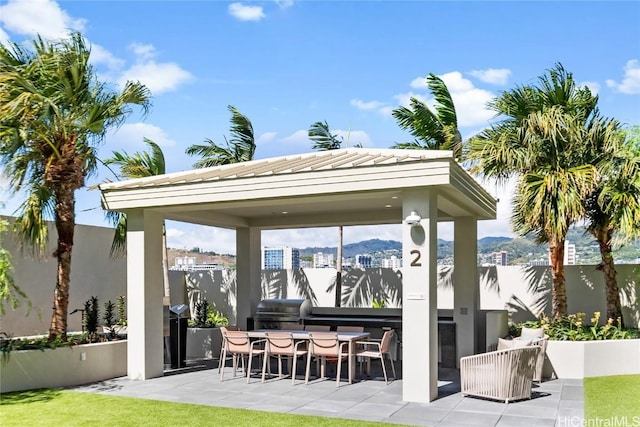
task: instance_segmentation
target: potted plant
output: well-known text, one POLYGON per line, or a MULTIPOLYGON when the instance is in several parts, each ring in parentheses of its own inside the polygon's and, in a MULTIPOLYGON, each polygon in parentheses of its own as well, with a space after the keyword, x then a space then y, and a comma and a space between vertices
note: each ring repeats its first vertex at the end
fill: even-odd
POLYGON ((193 318, 188 321, 186 359, 192 359, 213 358, 219 355, 221 347, 222 337, 218 327, 228 325, 228 318, 218 311, 211 307, 207 301, 203 299, 195 304, 195 308, 193 318))

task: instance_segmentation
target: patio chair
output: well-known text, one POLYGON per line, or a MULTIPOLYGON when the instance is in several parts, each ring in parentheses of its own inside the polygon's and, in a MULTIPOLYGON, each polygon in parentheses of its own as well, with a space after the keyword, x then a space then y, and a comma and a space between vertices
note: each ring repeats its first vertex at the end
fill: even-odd
POLYGON ((297 359, 301 356, 308 356, 308 350, 305 341, 295 341, 292 334, 287 332, 271 332, 266 334, 266 343, 262 371, 262 382, 264 383, 269 360, 271 356, 277 356, 278 360, 278 372, 279 378, 282 378, 282 356, 286 356, 288 360, 288 368, 292 378, 292 385, 295 385, 295 380, 297 369, 297 359))
POLYGON ((340 386, 341 367, 341 362, 348 357, 348 351, 343 350, 348 344, 348 342, 340 343, 336 332, 309 332, 309 354, 307 358, 305 377, 305 384, 308 384, 310 373, 310 364, 312 357, 319 358, 322 360, 323 370, 326 363, 326 358, 335 358, 337 365, 336 387, 340 386))
MULTIPOLYGON (((229 353, 232 357, 233 363, 233 375, 235 378, 239 357, 241 360, 243 372, 247 378, 247 383, 249 383, 252 365, 252 360, 254 355, 260 355, 264 356, 265 351, 264 344, 267 340, 261 340, 251 341, 247 332, 243 331, 233 331, 227 330, 225 334, 225 345, 223 355, 223 360, 229 353), (248 367, 245 366, 244 359, 246 355, 248 358, 248 367)), ((224 380, 224 370, 222 368, 220 382, 224 380)))
POLYGON ((516 400, 531 398, 532 383, 537 357, 541 349, 537 346, 524 346, 522 347, 494 351, 460 358, 461 392, 463 396, 475 396, 504 401, 506 403, 516 400))
POLYGON ((541 350, 538 355, 536 362, 536 368, 533 380, 537 382, 542 382, 542 374, 548 340, 549 336, 544 334, 543 328, 530 328, 522 327, 521 336, 514 338, 514 341, 530 341, 531 345, 539 346, 541 350))
POLYGON ((235 326, 222 326, 221 325, 220 330, 222 337, 219 359, 218 373, 220 373, 223 367, 225 366, 226 362, 226 358, 223 358, 224 351, 226 343, 226 336, 225 336, 227 331, 237 331, 239 327, 235 326))
POLYGON ((359 348, 357 349, 356 354, 358 357, 367 358, 367 373, 370 373, 370 363, 372 358, 380 359, 382 366, 385 383, 388 384, 388 380, 386 370, 384 359, 385 355, 388 355, 391 365, 394 379, 397 379, 393 359, 390 353, 390 344, 394 334, 394 330, 387 330, 384 334, 380 342, 370 341, 357 341, 356 344, 359 348))

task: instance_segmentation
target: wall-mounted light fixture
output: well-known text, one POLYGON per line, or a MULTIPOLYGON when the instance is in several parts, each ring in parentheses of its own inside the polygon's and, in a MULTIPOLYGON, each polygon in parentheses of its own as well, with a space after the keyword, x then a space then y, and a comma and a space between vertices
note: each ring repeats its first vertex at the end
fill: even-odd
POLYGON ((412 211, 410 215, 408 215, 405 219, 405 223, 412 226, 417 225, 419 224, 422 218, 421 217, 416 211, 412 211))

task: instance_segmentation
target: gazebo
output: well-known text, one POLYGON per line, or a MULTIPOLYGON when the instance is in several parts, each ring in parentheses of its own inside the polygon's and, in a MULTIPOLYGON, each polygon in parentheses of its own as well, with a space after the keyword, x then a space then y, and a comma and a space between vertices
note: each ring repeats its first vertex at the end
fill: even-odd
POLYGON ((476 316, 478 304, 477 249, 477 220, 496 219, 496 200, 457 163, 451 151, 406 150, 350 148, 258 160, 100 185, 104 209, 127 213, 128 377, 143 380, 163 375, 163 296, 161 260, 162 256, 162 223, 164 219, 235 229, 237 250, 237 318, 240 327, 245 327, 260 300, 261 278, 261 230, 348 225, 402 224, 403 284, 403 397, 405 401, 428 402, 437 398, 437 273, 436 269, 437 225, 438 221, 452 221, 454 225, 454 319, 457 331, 456 345, 458 357, 474 354, 476 316))

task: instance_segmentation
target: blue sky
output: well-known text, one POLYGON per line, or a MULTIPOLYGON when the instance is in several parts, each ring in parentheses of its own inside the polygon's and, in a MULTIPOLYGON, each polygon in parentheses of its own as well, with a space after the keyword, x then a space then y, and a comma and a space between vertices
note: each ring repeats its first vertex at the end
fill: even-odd
MULTIPOLYGON (((108 135, 99 155, 106 159, 115 149, 133 152, 144 149, 143 136, 162 144, 170 172, 190 169, 195 160, 183 154, 186 147, 209 138, 221 143, 229 128, 228 105, 233 105, 252 120, 257 140, 256 159, 312 151, 306 131, 314 121, 326 120, 334 131, 365 147, 384 148, 411 138, 396 125, 390 110, 406 103, 411 95, 431 102, 423 80, 430 71, 441 76, 452 92, 463 137, 469 137, 487 125, 494 115, 485 108, 487 101, 518 84, 529 84, 559 61, 581 82, 600 94, 600 112, 630 125, 640 125, 640 2, 544 2, 298 1, 290 0, 251 2, 197 1, 88 1, 0 0, 0 42, 24 42, 38 34, 51 39, 63 37, 68 29, 80 30, 92 44, 92 60, 100 77, 116 88, 128 79, 141 80, 153 93, 153 110, 145 119, 135 112, 121 129, 108 135)), ((232 231, 190 226, 169 222, 169 246, 181 248, 199 247, 220 252, 235 252, 232 231)), ((263 232, 263 244, 292 246, 335 245, 336 235, 330 228, 263 232)), ((498 220, 480 223, 478 236, 512 235, 508 226, 510 190, 487 183, 486 188, 500 199, 498 220)), ((97 191, 78 191, 78 224, 105 225, 97 191)), ((346 243, 372 238, 400 240, 400 226, 350 227, 344 230, 346 243)), ((21 201, 4 193, 0 198, 6 205, 0 213, 11 214, 21 201)), ((451 228, 445 225, 439 230, 442 238, 451 239, 451 228)), ((97 184, 110 175, 103 171, 88 183, 97 184)))

